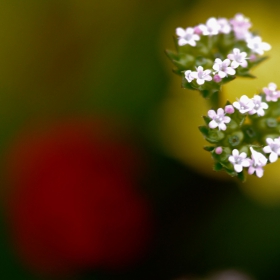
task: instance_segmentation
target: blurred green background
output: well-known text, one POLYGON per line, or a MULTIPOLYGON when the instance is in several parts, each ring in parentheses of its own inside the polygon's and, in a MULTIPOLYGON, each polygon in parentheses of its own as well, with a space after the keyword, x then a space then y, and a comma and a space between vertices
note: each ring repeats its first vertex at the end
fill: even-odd
POLYGON ((48 122, 55 122, 63 118, 85 116, 111 118, 127 128, 128 134, 138 134, 142 146, 150 156, 150 173, 145 179, 145 191, 152 200, 157 219, 156 232, 152 247, 144 260, 121 271, 100 270, 93 267, 74 275, 68 279, 173 279, 181 277, 201 278, 220 270, 233 269, 242 271, 256 279, 280 279, 280 187, 278 177, 279 165, 267 172, 261 181, 252 180, 242 185, 229 178, 213 174, 210 160, 202 148, 204 141, 196 128, 202 121, 201 116, 207 108, 203 101, 192 92, 187 92, 180 88, 180 78, 171 72, 172 65, 165 56, 164 49, 173 49, 173 37, 177 26, 192 26, 205 21, 211 16, 232 17, 239 11, 252 19, 254 29, 259 30, 265 41, 271 43, 273 50, 269 54, 271 58, 255 71, 259 79, 253 81, 245 80, 228 85, 236 90, 226 89, 227 98, 233 99, 249 91, 253 94, 255 90, 273 81, 279 84, 278 67, 280 39, 277 22, 280 5, 272 1, 201 1, 174 0, 170 1, 124 0, 117 1, 107 0, 99 1, 81 0, 55 1, 34 0, 18 1, 2 0, 0 4, 0 139, 2 200, 3 204, 0 238, 0 279, 61 279, 54 276, 38 276, 22 264, 13 248, 6 219, 5 200, 9 189, 5 177, 5 168, 11 147, 19 132, 30 126, 48 122))

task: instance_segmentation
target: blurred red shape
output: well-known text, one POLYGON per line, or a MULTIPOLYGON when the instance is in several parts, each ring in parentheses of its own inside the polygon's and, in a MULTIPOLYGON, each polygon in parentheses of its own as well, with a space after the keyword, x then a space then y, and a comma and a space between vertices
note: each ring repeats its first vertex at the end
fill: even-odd
POLYGON ((43 127, 39 129, 27 130, 18 136, 8 156, 8 180, 13 187, 8 205, 9 221, 14 244, 16 250, 25 264, 38 271, 52 273, 66 273, 76 269, 91 268, 118 269, 131 265, 143 256, 151 240, 153 224, 152 209, 148 199, 139 188, 139 179, 145 175, 146 163, 143 151, 134 142, 122 139, 122 132, 107 122, 93 121, 71 120, 43 127))

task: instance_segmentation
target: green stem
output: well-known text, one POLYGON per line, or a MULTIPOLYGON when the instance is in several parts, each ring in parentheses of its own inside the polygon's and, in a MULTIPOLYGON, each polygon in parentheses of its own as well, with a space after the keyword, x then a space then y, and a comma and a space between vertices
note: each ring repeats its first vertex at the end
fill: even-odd
POLYGON ((209 99, 207 99, 208 101, 208 103, 210 107, 211 108, 215 110, 218 110, 216 109, 220 108, 221 103, 220 99, 220 95, 223 93, 220 91, 219 92, 215 92, 215 93, 211 95, 209 99))

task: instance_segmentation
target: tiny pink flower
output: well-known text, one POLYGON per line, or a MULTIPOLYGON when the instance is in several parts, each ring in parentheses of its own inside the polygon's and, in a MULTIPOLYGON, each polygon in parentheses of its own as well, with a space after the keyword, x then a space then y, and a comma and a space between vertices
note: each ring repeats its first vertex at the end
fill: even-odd
POLYGON ((208 19, 205 25, 203 24, 201 24, 198 26, 200 30, 201 30, 203 35, 211 36, 212 35, 217 35, 219 33, 220 27, 220 26, 216 18, 212 17, 208 19))
POLYGON ((187 70, 186 72, 185 70, 185 74, 184 72, 186 80, 190 83, 190 81, 191 83, 194 78, 192 76, 192 71, 191 70, 187 70))
POLYGON ((222 147, 218 147, 215 149, 215 153, 219 155, 222 154, 223 150, 222 147))
POLYGON ((229 22, 226 18, 218 18, 218 20, 217 21, 220 27, 219 30, 220 33, 226 34, 230 33, 231 29, 232 30, 231 26, 229 22))
POLYGON ((253 107, 249 112, 250 116, 251 115, 256 113, 258 116, 264 116, 265 112, 264 113, 264 109, 268 109, 268 104, 264 102, 262 102, 261 97, 260 95, 256 95, 251 99, 253 102, 253 107))
POLYGON ((233 106, 231 105, 226 105, 225 108, 225 113, 230 114, 234 113, 234 111, 235 111, 233 106))
POLYGON ((257 59, 257 56, 255 54, 251 54, 249 58, 250 61, 253 62, 257 59))
POLYGON ((252 26, 250 21, 248 18, 244 17, 244 15, 240 13, 237 13, 234 18, 230 20, 231 25, 235 35, 236 39, 241 40, 245 39, 248 35, 249 31, 248 31, 251 27, 252 26))
POLYGON ((213 81, 217 83, 221 82, 222 78, 218 75, 217 74, 213 76, 213 81))
POLYGON ((254 109, 254 104, 252 100, 247 97, 249 96, 243 95, 239 100, 233 103, 233 106, 237 109, 238 109, 241 114, 247 113, 248 112, 254 109))
POLYGON ((226 124, 230 122, 231 120, 231 118, 227 116, 225 116, 224 110, 221 108, 220 107, 217 111, 217 113, 213 110, 209 110, 208 112, 208 116, 212 119, 209 124, 209 126, 212 130, 213 129, 218 127, 220 131, 221 130, 226 130, 226 124))
POLYGON ((195 71, 191 74, 193 78, 197 80, 197 84, 200 85, 204 84, 205 81, 211 81, 212 79, 212 77, 210 75, 212 71, 210 70, 204 70, 202 66, 199 66, 198 65, 196 73, 195 71))
POLYGON ((268 145, 263 148, 263 151, 266 153, 270 153, 269 158, 269 160, 271 163, 276 161, 277 160, 279 155, 280 155, 280 137, 278 138, 273 139, 271 138, 267 138, 266 141, 268 145))
POLYGON ((270 101, 277 102, 277 101, 280 96, 280 91, 277 90, 277 85, 274 83, 269 83, 268 87, 264 87, 263 90, 264 94, 265 92, 266 97, 266 101, 270 101))
POLYGON ((194 28, 189 27, 185 29, 184 29, 180 27, 178 28, 176 28, 176 33, 178 37, 178 42, 179 46, 187 45, 188 44, 192 46, 196 46, 196 41, 200 40, 200 36, 194 33, 194 28))
POLYGON ((220 78, 223 78, 227 76, 228 75, 234 75, 236 72, 233 68, 229 66, 230 64, 230 60, 228 59, 223 60, 225 61, 220 60, 222 59, 216 58, 214 62, 213 68, 216 72, 220 78))
POLYGON ((237 68, 238 66, 247 67, 248 64, 246 60, 247 54, 246 52, 241 52, 240 49, 236 48, 234 48, 232 53, 227 55, 228 59, 232 60, 231 66, 234 68, 237 68))
POLYGON ((247 154, 244 152, 243 152, 239 154, 239 151, 236 149, 234 149, 231 156, 229 156, 228 160, 233 164, 234 168, 234 170, 238 173, 242 172, 244 166, 245 167, 249 167, 250 165, 250 160, 251 159, 247 158, 247 154))
POLYGON ((263 55, 264 53, 264 51, 269 51, 271 48, 270 44, 266 43, 267 42, 262 42, 262 41, 261 37, 257 36, 250 38, 246 40, 247 42, 247 47, 253 51, 255 53, 260 54, 258 55, 263 55))
POLYGON ((251 146, 250 148, 251 152, 251 156, 250 165, 248 169, 248 174, 252 175, 255 171, 257 177, 261 178, 262 177, 264 172, 263 168, 267 163, 267 159, 262 153, 255 151, 251 146))
POLYGON ((198 35, 202 35, 202 30, 198 27, 200 26, 195 26, 194 29, 194 33, 198 35))

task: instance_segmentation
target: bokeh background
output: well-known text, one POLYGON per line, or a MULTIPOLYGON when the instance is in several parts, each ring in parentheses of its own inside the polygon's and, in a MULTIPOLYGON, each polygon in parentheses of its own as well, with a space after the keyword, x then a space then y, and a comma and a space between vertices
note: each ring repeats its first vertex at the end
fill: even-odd
POLYGON ((0 279, 92 279, 96 280, 119 279, 210 279, 215 280, 280 279, 280 205, 279 162, 267 167, 263 179, 251 177, 244 184, 212 170, 212 159, 202 148, 206 143, 196 127, 203 123, 201 116, 208 111, 207 103, 196 93, 180 88, 180 78, 171 72, 173 66, 164 53, 164 49, 174 49, 173 38, 176 26, 186 27, 205 22, 210 16, 231 18, 239 12, 250 18, 254 29, 259 31, 264 40, 273 46, 268 59, 253 72, 259 78, 252 80, 238 79, 224 88, 223 99, 232 101, 243 94, 252 96, 271 81, 280 84, 279 70, 280 60, 280 34, 278 30, 279 5, 272 0, 227 1, 209 0, 174 0, 170 1, 124 0, 15 1, 2 0, 0 4, 0 167, 1 200, 0 227, 0 279))

